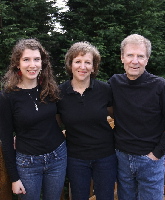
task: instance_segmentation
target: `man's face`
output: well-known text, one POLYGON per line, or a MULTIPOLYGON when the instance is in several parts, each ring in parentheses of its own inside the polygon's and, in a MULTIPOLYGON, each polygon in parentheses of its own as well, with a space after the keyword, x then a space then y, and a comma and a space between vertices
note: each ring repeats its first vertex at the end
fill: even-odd
POLYGON ((122 63, 124 64, 124 68, 126 72, 127 76, 130 80, 134 80, 136 79, 143 74, 145 70, 145 66, 147 65, 148 61, 148 59, 145 45, 143 44, 127 44, 124 48, 124 52, 121 56, 122 63))

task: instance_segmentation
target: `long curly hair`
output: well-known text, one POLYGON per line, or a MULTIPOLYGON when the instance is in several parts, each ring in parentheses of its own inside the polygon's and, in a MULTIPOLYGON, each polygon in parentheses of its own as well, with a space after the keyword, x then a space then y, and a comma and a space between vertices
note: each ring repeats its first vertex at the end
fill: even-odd
POLYGON ((59 99, 59 90, 53 74, 52 67, 50 62, 50 58, 48 53, 37 39, 22 39, 17 42, 12 51, 9 68, 7 72, 4 76, 2 80, 3 85, 3 89, 7 92, 15 91, 19 89, 16 87, 22 80, 20 75, 19 77, 18 68, 20 62, 20 59, 25 49, 38 50, 39 50, 40 54, 41 54, 42 66, 42 70, 37 80, 38 80, 38 85, 41 85, 41 92, 40 96, 41 102, 46 102, 44 101, 47 96, 49 96, 50 101, 55 101, 59 99))

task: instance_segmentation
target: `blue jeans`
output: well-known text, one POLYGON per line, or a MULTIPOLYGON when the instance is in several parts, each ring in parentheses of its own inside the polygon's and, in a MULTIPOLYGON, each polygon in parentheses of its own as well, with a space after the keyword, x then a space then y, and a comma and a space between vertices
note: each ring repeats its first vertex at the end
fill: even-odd
POLYGON ((97 200, 114 200, 114 185, 116 180, 117 168, 117 161, 116 154, 100 159, 92 160, 83 160, 69 157, 68 160, 67 173, 70 183, 71 186, 72 200, 89 200, 90 188, 91 179, 93 179, 94 183, 94 192, 96 196, 97 200))
POLYGON ((40 200, 41 188, 43 192, 43 200, 59 200, 60 198, 64 183, 66 171, 67 159, 66 143, 64 141, 57 149, 50 153, 49 153, 42 155, 37 156, 33 155, 27 155, 17 152, 16 157, 17 169, 21 180, 25 188, 26 192, 26 194, 21 194, 20 196, 21 200, 40 200))
POLYGON ((161 159, 157 160, 152 160, 148 157, 145 155, 132 155, 121 152, 117 150, 116 149, 116 153, 118 160, 118 199, 121 200, 163 200, 163 196, 164 176, 164 169, 163 162, 164 158, 162 157, 161 159))

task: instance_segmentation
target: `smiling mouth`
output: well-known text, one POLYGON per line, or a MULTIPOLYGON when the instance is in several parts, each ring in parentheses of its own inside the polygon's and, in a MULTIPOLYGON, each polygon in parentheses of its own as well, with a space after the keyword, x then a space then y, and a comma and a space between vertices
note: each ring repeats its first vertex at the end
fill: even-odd
POLYGON ((78 71, 78 73, 82 74, 86 74, 88 72, 84 71, 78 71))
POLYGON ((35 74, 36 72, 37 71, 31 70, 26 70, 31 74, 35 74))

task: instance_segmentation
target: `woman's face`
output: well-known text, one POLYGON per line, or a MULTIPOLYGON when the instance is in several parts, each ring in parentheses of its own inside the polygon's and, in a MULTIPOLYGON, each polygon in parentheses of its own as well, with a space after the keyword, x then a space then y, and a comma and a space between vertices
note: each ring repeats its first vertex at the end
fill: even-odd
POLYGON ((78 56, 73 59, 72 64, 72 69, 73 79, 76 79, 78 81, 89 81, 91 73, 94 72, 93 63, 93 55, 90 53, 86 53, 85 55, 81 55, 81 52, 78 56))
POLYGON ((25 49, 20 59, 20 63, 18 67, 21 70, 22 74, 22 80, 25 81, 33 80, 37 80, 37 77, 42 67, 42 64, 41 55, 39 51, 40 50, 37 50, 25 49))

